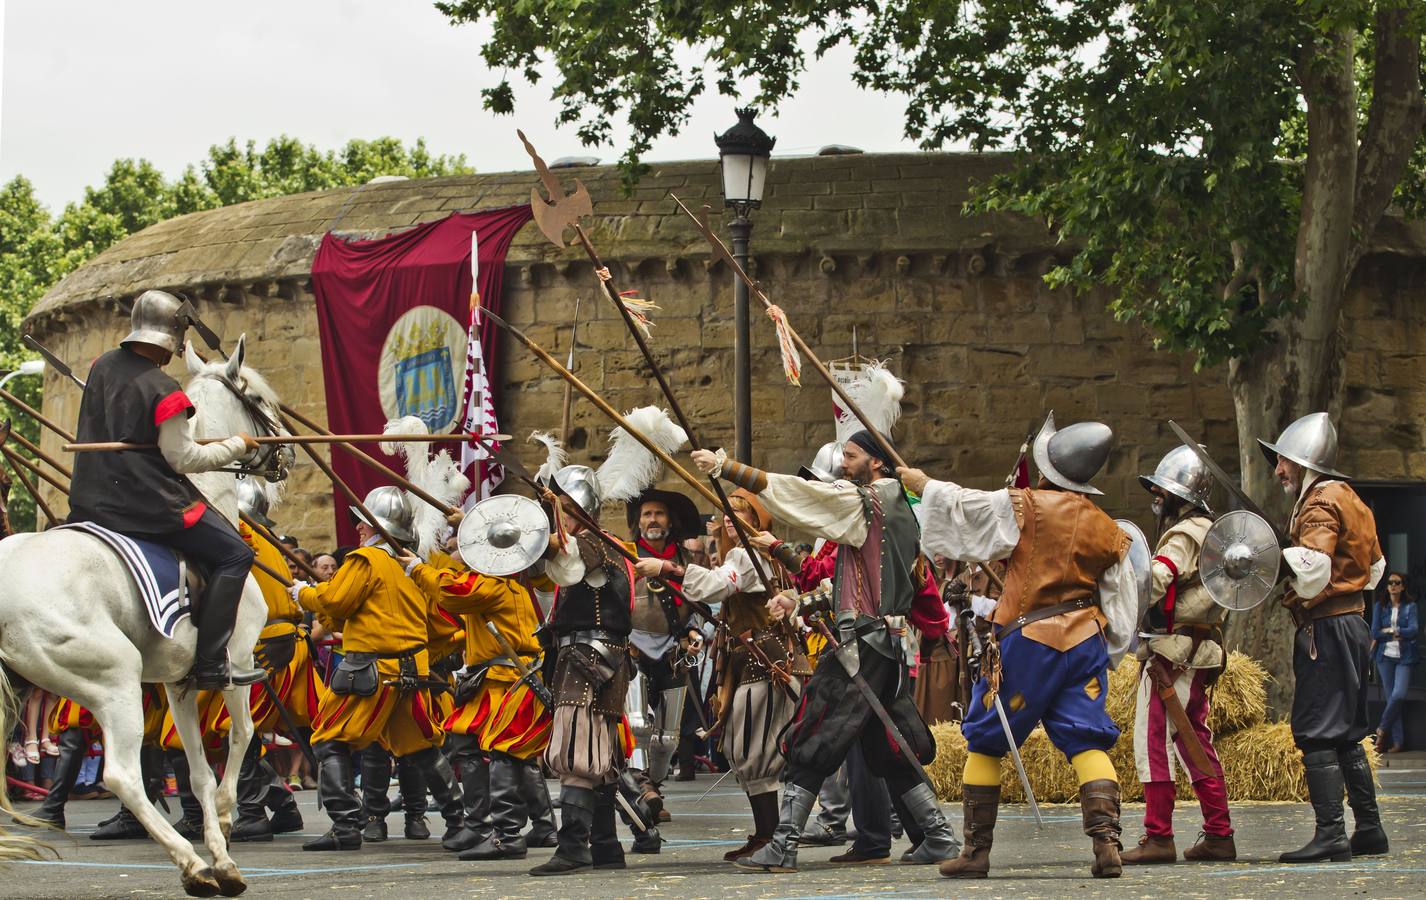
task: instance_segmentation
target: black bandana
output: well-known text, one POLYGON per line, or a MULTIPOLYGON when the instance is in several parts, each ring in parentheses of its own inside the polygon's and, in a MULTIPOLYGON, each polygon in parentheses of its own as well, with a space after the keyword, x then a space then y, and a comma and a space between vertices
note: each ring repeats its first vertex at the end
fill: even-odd
POLYGON ((880 460, 883 464, 886 477, 896 478, 896 463, 871 433, 864 429, 852 434, 848 441, 855 444, 874 458, 880 460))

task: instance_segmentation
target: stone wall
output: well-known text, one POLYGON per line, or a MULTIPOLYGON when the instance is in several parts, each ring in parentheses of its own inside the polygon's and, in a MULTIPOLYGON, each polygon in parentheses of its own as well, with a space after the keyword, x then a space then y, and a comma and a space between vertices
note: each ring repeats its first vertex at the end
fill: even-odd
MULTIPOLYGON (((1223 368, 1198 373, 1183 356, 1153 351, 1142 328, 1112 321, 1100 295, 1076 297, 1046 289, 1041 277, 1057 253, 1047 235, 1020 219, 960 216, 968 185, 1004 163, 992 157, 930 154, 776 160, 752 241, 758 276, 811 347, 825 360, 851 355, 854 328, 861 354, 887 359, 909 388, 895 439, 912 464, 977 487, 1000 485, 1030 424, 1051 407, 1062 424, 1093 416, 1113 425, 1120 440, 1099 483, 1111 512, 1147 519, 1143 493, 1134 479, 1175 443, 1163 419, 1170 416, 1205 440, 1227 467, 1236 467, 1236 432, 1223 368)), ((249 334, 249 361, 299 410, 324 422, 320 359, 308 272, 317 240, 328 229, 381 233, 464 209, 504 205, 528 198, 531 172, 386 184, 247 204, 162 223, 113 247, 48 294, 26 324, 79 370, 123 335, 127 321, 114 300, 154 286, 195 291, 204 317, 230 339, 249 334)), ((656 304, 652 345, 706 445, 732 443, 732 279, 666 197, 670 189, 694 204, 716 199, 716 163, 703 161, 661 166, 625 198, 610 168, 573 171, 589 186, 598 214, 590 230, 621 288, 637 288, 656 304)), ((1426 348, 1422 254, 1396 247, 1367 259, 1346 315, 1350 338, 1343 434, 1344 470, 1370 479, 1426 479, 1426 389, 1421 382, 1421 354, 1426 348)), ((504 306, 507 317, 561 359, 567 351, 576 296, 581 298, 576 373, 619 408, 662 402, 616 312, 597 297, 597 285, 583 256, 552 247, 532 225, 519 235, 507 261, 504 306)), ((756 313, 753 324, 754 463, 791 472, 832 436, 831 395, 805 363, 801 389, 783 380, 771 322, 756 313)), ((502 341, 500 423, 518 436, 559 427, 564 385, 515 343, 502 341)), ((331 544, 331 495, 319 471, 305 463, 296 470, 277 520, 310 547, 331 544)), ((573 459, 600 459, 609 429, 596 409, 576 398, 573 459)), ((47 373, 44 409, 61 423, 75 420, 79 395, 75 387, 47 373)))

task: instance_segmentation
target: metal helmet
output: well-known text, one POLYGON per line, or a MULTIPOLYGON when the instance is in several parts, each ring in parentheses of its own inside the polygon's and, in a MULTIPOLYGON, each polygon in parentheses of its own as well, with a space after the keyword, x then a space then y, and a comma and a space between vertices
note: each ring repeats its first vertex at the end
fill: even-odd
POLYGON ((274 527, 274 523, 269 517, 270 501, 266 492, 253 478, 241 477, 236 480, 236 492, 239 509, 249 517, 264 527, 269 529, 274 527))
POLYGON ((1088 483, 1103 465, 1109 454, 1114 435, 1109 426, 1098 422, 1079 422, 1062 429, 1056 429, 1052 411, 1034 441, 1032 449, 1033 459, 1041 475, 1054 484, 1068 490, 1091 495, 1103 495, 1101 491, 1088 483))
POLYGON ((585 513, 597 519, 602 503, 602 499, 595 470, 587 466, 579 465, 567 465, 558 470, 553 477, 554 488, 559 492, 568 495, 585 513))
POLYGON ((187 317, 181 313, 185 306, 184 302, 172 294, 161 290, 149 290, 140 295, 133 305, 131 316, 131 331, 120 343, 138 342, 158 346, 176 354, 182 345, 188 322, 187 317))
POLYGON ((1336 462, 1338 445, 1337 432, 1327 413, 1319 412, 1303 416, 1288 426, 1274 444, 1258 439, 1269 464, 1275 466, 1280 456, 1313 471, 1344 479, 1348 477, 1334 468, 1336 462))
POLYGON ((1139 480, 1145 489, 1157 487, 1181 499, 1211 515, 1212 511, 1208 502, 1214 483, 1213 475, 1192 449, 1185 445, 1180 445, 1167 453, 1160 461, 1152 475, 1139 476, 1139 480))
MULTIPOLYGON (((414 513, 404 492, 399 488, 392 486, 383 486, 371 490, 364 499, 364 504, 376 520, 377 524, 396 540, 404 542, 414 541, 414 513)), ((350 506, 349 511, 360 520, 371 524, 356 506, 350 506)))
POLYGON ((827 484, 844 477, 843 444, 836 440, 825 444, 819 449, 811 464, 799 468, 798 475, 807 480, 817 480, 827 484))

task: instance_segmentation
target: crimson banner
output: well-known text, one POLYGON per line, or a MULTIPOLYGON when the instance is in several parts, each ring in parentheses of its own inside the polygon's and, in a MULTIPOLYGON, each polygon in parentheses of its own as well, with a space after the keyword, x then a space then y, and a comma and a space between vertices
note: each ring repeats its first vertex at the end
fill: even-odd
MULTIPOLYGON (((463 413, 469 308, 472 292, 471 257, 472 231, 478 239, 478 291, 484 307, 500 314, 505 255, 517 231, 532 217, 529 204, 477 213, 458 213, 381 239, 348 241, 329 233, 324 238, 312 265, 329 429, 339 433, 379 433, 388 419, 408 415, 419 416, 434 433, 459 430, 463 413)), ((385 483, 380 475, 340 451, 332 452, 333 468, 360 494, 385 483)), ((356 539, 346 497, 334 490, 338 544, 351 545, 356 539)), ((482 322, 481 344, 486 368, 496 386, 494 323, 482 322)), ((362 447, 400 472, 401 460, 383 456, 375 444, 362 447)), ((459 460, 459 446, 448 447, 459 460)))

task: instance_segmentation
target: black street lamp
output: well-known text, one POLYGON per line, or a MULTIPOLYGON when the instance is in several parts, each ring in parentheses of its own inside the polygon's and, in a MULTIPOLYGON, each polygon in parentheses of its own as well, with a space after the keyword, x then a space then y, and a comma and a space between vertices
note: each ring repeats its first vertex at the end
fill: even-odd
MULTIPOLYGON (((761 205, 770 155, 776 141, 754 123, 756 111, 750 108, 736 109, 738 123, 714 139, 719 151, 722 186, 725 206, 733 211, 734 217, 729 225, 734 258, 747 270, 749 242, 752 226, 747 214, 761 205)), ((751 463, 750 335, 747 284, 734 276, 735 298, 735 456, 740 462, 751 463)))

